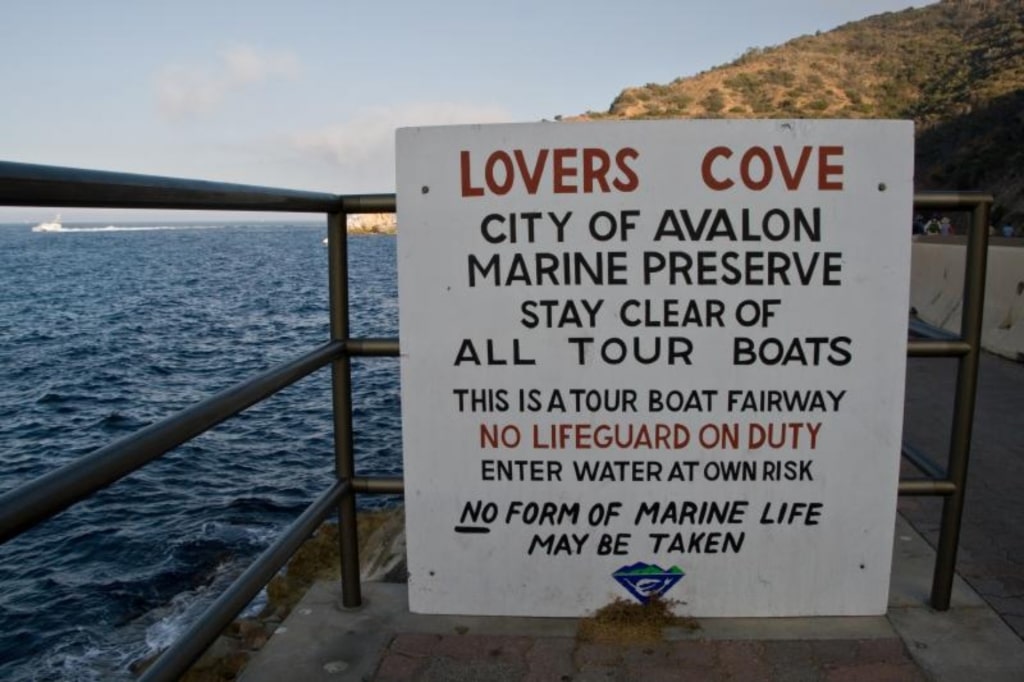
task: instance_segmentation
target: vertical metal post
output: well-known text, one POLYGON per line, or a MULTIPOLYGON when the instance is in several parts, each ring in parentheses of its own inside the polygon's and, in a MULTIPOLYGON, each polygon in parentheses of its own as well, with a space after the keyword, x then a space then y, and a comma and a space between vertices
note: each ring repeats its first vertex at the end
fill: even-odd
POLYGON ((944 500, 930 604, 937 610, 944 611, 949 609, 964 504, 981 348, 981 327, 983 311, 988 239, 989 201, 982 200, 974 205, 967 245, 960 337, 970 345, 970 351, 959 359, 950 443, 948 472, 956 490, 944 500))
MULTIPOLYGON (((328 213, 328 233, 330 332, 332 340, 347 340, 349 336, 349 312, 346 214, 342 211, 328 213)), ((340 482, 351 481, 355 476, 353 449, 351 363, 348 353, 332 361, 332 392, 336 474, 340 482)), ((350 485, 340 500, 338 507, 338 518, 341 571, 342 605, 348 608, 361 606, 361 593, 355 495, 350 485)))

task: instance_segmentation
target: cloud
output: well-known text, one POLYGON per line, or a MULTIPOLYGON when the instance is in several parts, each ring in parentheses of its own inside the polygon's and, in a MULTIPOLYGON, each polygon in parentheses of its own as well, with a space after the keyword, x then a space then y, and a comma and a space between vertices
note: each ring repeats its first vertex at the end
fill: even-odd
POLYGON ((394 132, 398 127, 476 123, 508 122, 512 118, 501 107, 468 103, 442 102, 422 102, 401 106, 382 106, 364 109, 348 120, 318 128, 292 134, 290 141, 292 148, 300 154, 314 157, 338 171, 342 180, 360 186, 370 182, 379 188, 392 186, 394 181, 394 132))
POLYGON ((166 116, 173 119, 180 119, 205 114, 215 109, 223 98, 223 84, 219 82, 210 74, 202 69, 171 65, 163 69, 157 76, 156 90, 159 110, 166 116))
POLYGON ((240 45, 225 50, 221 55, 228 82, 234 85, 244 85, 257 83, 279 77, 290 79, 296 78, 301 70, 298 58, 293 53, 278 51, 270 51, 260 52, 250 47, 240 45))
POLYGON ((288 51, 259 50, 245 45, 236 45, 221 51, 214 63, 207 65, 167 65, 156 75, 155 86, 158 107, 161 113, 169 118, 177 120, 209 114, 219 108, 225 99, 236 92, 276 79, 295 79, 302 69, 298 58, 288 51))

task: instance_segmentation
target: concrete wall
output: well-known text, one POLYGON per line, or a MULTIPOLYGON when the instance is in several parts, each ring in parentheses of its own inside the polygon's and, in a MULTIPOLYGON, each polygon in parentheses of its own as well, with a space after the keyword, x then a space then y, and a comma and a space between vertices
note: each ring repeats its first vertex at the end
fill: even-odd
MULTIPOLYGON (((990 238, 982 337, 982 345, 989 351, 1014 360, 1024 361, 1024 239, 990 238)), ((959 333, 966 247, 964 237, 916 237, 912 249, 911 286, 910 303, 923 321, 959 333)))

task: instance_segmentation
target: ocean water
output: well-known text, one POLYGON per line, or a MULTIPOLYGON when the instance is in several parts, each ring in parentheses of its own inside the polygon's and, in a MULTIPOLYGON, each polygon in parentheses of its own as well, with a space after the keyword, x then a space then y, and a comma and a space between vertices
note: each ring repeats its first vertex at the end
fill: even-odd
MULTIPOLYGON (((73 226, 60 233, 33 233, 28 226, 0 226, 0 493, 232 385, 316 347, 328 339, 326 228, 323 224, 73 226)), ((0 548, 0 680, 129 680, 131 662, 167 645, 334 478, 329 370, 323 369, 0 548)), ((394 358, 354 360, 356 469, 363 475, 398 475, 401 468, 398 366, 394 358)), ((371 236, 350 238, 352 333, 357 336, 397 336, 397 291, 394 237, 371 236)))

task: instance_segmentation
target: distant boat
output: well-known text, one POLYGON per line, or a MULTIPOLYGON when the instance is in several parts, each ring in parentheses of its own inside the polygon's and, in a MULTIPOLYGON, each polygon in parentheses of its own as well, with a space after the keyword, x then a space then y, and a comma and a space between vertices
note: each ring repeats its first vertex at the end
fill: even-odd
POLYGON ((32 232, 58 232, 63 231, 60 213, 50 222, 43 222, 32 227, 32 232))

